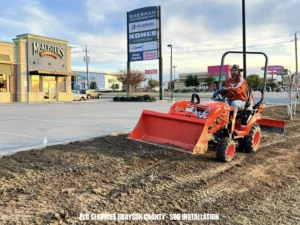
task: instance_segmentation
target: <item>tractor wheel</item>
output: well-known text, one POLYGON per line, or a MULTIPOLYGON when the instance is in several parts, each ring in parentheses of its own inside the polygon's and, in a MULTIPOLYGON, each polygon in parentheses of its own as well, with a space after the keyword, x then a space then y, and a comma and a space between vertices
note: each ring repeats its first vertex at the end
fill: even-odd
POLYGON ((227 137, 220 140, 217 145, 216 152, 216 157, 219 161, 226 162, 230 162, 233 158, 236 149, 236 145, 234 141, 230 138, 227 137))
POLYGON ((261 134, 261 130, 259 126, 260 125, 254 125, 251 129, 248 135, 243 138, 244 139, 240 139, 239 144, 239 148, 245 152, 247 153, 251 153, 256 152, 257 148, 258 149, 260 142, 261 134))

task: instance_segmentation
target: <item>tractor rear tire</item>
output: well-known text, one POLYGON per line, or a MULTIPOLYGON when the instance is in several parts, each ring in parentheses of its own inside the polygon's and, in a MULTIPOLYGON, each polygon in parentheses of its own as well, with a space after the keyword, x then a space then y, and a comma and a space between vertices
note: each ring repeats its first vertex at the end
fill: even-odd
POLYGON ((217 160, 224 162, 230 162, 233 158, 236 149, 236 145, 234 141, 230 138, 227 137, 222 139, 218 142, 216 149, 216 156, 217 160))
POLYGON ((259 146, 260 142, 261 134, 261 130, 259 126, 260 125, 254 125, 251 129, 248 135, 244 137, 245 138, 239 140, 239 149, 242 150, 247 153, 252 153, 256 152, 259 146))

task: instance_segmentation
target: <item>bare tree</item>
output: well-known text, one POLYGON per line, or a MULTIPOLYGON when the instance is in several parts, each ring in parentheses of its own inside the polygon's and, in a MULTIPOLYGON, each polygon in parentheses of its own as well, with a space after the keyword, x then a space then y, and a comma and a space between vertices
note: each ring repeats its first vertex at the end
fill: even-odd
POLYGON ((297 93, 298 81, 296 74, 291 74, 290 70, 289 73, 289 75, 282 75, 283 82, 285 83, 286 88, 288 92, 288 103, 287 107, 288 115, 288 119, 292 120, 294 118, 292 117, 296 115, 297 100, 299 96, 298 91, 297 93))
POLYGON ((126 70, 128 69, 120 69, 118 72, 119 77, 118 78, 119 81, 122 82, 123 85, 127 87, 127 98, 130 98, 132 92, 134 88, 143 82, 147 80, 146 76, 145 76, 144 72, 141 71, 137 69, 132 69, 129 71, 126 70))

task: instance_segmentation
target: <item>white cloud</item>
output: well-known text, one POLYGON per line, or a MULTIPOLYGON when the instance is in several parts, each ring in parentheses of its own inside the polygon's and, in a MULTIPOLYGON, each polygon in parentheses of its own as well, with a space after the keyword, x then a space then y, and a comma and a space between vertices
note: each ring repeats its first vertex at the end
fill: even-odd
MULTIPOLYGON (((228 50, 242 50, 242 38, 241 1, 231 0, 167 0, 163 1, 151 0, 146 2, 137 0, 128 1, 108 0, 86 0, 79 17, 62 18, 61 14, 54 14, 50 5, 46 2, 26 0, 14 7, 10 6, 5 10, 6 14, 0 14, 0 37, 6 37, 4 32, 9 32, 31 33, 66 40, 79 47, 72 49, 72 60, 74 67, 85 69, 85 65, 83 61, 84 51, 84 46, 88 45, 90 52, 91 62, 90 67, 95 70, 112 72, 125 67, 127 61, 126 12, 146 6, 161 5, 163 13, 162 18, 163 68, 165 74, 169 74, 170 66, 170 49, 166 45, 173 44, 173 64, 177 66, 176 73, 206 71, 207 66, 220 64, 222 54, 228 50)), ((286 37, 294 30, 300 30, 298 23, 300 15, 290 11, 300 9, 298 0, 287 0, 283 2, 278 0, 254 0, 246 1, 247 29, 247 36, 248 46, 258 46, 247 48, 252 51, 262 51, 268 54, 270 64, 280 64, 295 71, 294 47, 292 43, 286 43, 270 45, 267 44, 290 40, 294 37, 286 37), (280 38, 273 37, 287 36, 280 38)), ((251 71, 259 70, 262 64, 263 58, 248 56, 247 65, 251 71)), ((131 64, 142 69, 147 68, 158 68, 158 60, 137 62, 131 64)), ((242 58, 238 56, 229 56, 225 63, 237 63, 242 65, 242 58)), ((66 7, 66 14, 72 14, 66 7)))
POLYGON ((29 32, 34 34, 46 36, 49 35, 54 35, 52 34, 59 29, 61 33, 62 28, 64 28, 63 25, 58 18, 57 18, 50 13, 40 5, 37 3, 32 3, 21 8, 23 9, 23 10, 26 15, 24 19, 24 21, 29 32))
MULTIPOLYGON (((121 11, 125 9, 121 6, 124 5, 125 1, 113 0, 87 0, 86 3, 86 13, 90 22, 95 25, 97 25, 101 22, 104 22, 108 20, 111 15, 115 12, 121 11)), ((124 15, 125 17, 125 13, 124 11, 124 15)))

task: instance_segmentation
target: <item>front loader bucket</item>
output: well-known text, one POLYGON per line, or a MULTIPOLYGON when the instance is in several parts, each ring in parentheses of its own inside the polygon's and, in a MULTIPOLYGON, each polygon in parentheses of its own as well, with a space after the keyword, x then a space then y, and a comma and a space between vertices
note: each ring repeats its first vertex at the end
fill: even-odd
POLYGON ((263 118, 257 121, 257 122, 260 126, 263 131, 278 133, 282 134, 284 133, 285 125, 285 121, 281 120, 276 120, 263 118))
POLYGON ((129 136, 130 140, 131 139, 153 143, 160 144, 168 144, 174 146, 176 146, 193 154, 203 154, 207 151, 208 143, 208 129, 205 123, 205 120, 169 114, 160 113, 152 111, 147 110, 143 110, 142 114, 136 126, 129 136))

